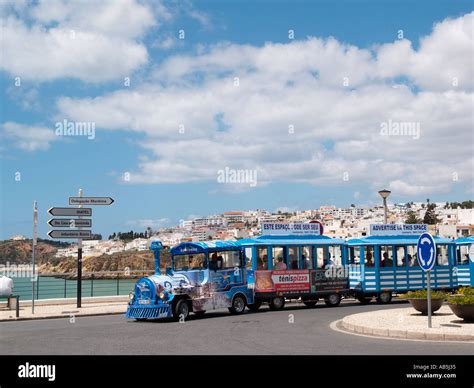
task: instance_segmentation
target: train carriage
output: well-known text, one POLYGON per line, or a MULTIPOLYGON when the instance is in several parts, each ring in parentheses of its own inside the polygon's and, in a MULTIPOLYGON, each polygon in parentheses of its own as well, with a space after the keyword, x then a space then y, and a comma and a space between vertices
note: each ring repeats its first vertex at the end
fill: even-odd
POLYGON ((166 318, 171 317, 184 320, 188 317, 189 313, 202 314, 206 311, 222 308, 228 308, 231 313, 238 314, 244 312, 246 304, 253 303, 253 295, 248 291, 245 269, 245 259, 241 247, 233 241, 184 242, 171 249, 171 267, 167 269, 166 274, 160 274, 160 255, 161 245, 157 240, 150 245, 155 255, 155 275, 138 280, 135 286, 134 292, 130 294, 130 298, 126 318, 143 319, 166 318))
MULTIPOLYGON (((372 236, 347 240, 347 261, 350 266, 350 286, 356 298, 362 303, 367 303, 375 296, 379 303, 390 303, 393 293, 402 293, 412 290, 426 289, 426 274, 418 264, 416 251, 419 235, 372 236)), ((442 289, 451 290, 457 287, 456 263, 454 255, 454 245, 452 240, 435 236, 435 240, 437 249, 435 266, 431 271, 431 285, 433 289, 442 289)))
POLYGON ((239 244, 244 248, 247 261, 247 269, 248 287, 253 291, 255 302, 247 307, 254 311, 258 309, 262 303, 268 303, 271 310, 278 310, 283 308, 285 304, 285 299, 301 299, 307 306, 312 307, 322 298, 328 306, 337 306, 340 302, 342 297, 349 292, 349 277, 345 271, 346 253, 344 240, 318 235, 263 235, 255 238, 240 240, 239 244))

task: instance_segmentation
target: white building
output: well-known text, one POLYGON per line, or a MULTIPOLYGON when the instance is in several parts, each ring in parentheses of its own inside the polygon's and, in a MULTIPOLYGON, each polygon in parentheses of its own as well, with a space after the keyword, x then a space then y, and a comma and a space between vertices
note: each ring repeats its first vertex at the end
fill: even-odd
POLYGON ((10 236, 10 240, 17 241, 22 241, 28 239, 25 236, 21 235, 15 235, 11 237, 10 236))
POLYGON ((148 249, 148 240, 143 238, 137 238, 126 244, 124 250, 133 250, 144 251, 148 249))

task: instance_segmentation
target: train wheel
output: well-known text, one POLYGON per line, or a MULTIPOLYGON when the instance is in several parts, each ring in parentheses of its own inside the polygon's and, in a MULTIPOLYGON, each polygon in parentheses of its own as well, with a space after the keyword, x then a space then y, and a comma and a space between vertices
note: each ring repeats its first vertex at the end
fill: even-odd
POLYGON ((189 314, 189 307, 187 301, 183 299, 182 299, 178 301, 174 307, 173 311, 173 315, 174 319, 180 321, 185 320, 188 318, 189 314))
POLYGON ((331 294, 325 298, 325 304, 330 307, 335 307, 339 305, 341 301, 341 297, 338 293, 335 293, 331 294))
POLYGON ((380 304, 387 304, 391 302, 392 298, 392 293, 390 292, 382 292, 378 295, 377 300, 377 302, 380 304))
POLYGON ((282 297, 274 297, 269 304, 270 309, 273 310, 282 310, 285 304, 285 299, 282 297))
POLYGON ((358 296, 357 299, 361 304, 365 305, 370 303, 372 299, 372 297, 370 297, 358 296))
POLYGON ((236 295, 233 299, 231 307, 229 307, 229 311, 233 314, 241 314, 245 311, 246 303, 245 298, 241 295, 236 295))
POLYGON ((254 301, 254 303, 252 304, 247 305, 247 307, 250 311, 255 312, 257 312, 261 306, 262 302, 260 301, 254 301))

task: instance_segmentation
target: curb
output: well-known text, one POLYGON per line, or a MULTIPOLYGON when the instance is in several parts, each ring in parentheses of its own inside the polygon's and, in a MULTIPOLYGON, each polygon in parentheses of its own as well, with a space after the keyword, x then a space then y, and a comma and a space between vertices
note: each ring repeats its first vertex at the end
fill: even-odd
MULTIPOLYGON (((128 296, 120 295, 118 296, 108 296, 86 297, 82 297, 82 302, 85 304, 101 303, 110 302, 128 302, 129 299, 128 296)), ((76 298, 56 298, 52 299, 43 299, 35 300, 35 306, 61 305, 75 304, 77 300, 76 298)), ((31 307, 33 301, 29 300, 20 301, 20 307, 31 307)))
MULTIPOLYGON (((57 314, 48 316, 28 317, 17 317, 19 318, 14 317, 6 319, 0 319, 0 322, 12 322, 32 320, 55 319, 66 318, 67 320, 70 316, 67 314, 57 314)), ((76 318, 81 317, 99 316, 114 315, 125 315, 125 311, 123 312, 119 312, 85 313, 79 313, 74 315, 76 318)))
POLYGON ((347 331, 353 333, 367 335, 380 338, 393 338, 398 339, 419 340, 442 341, 456 341, 463 342, 467 341, 471 342, 474 341, 474 335, 468 334, 433 333, 416 331, 392 329, 382 329, 359 325, 349 322, 350 315, 343 318, 340 322, 341 327, 347 331))

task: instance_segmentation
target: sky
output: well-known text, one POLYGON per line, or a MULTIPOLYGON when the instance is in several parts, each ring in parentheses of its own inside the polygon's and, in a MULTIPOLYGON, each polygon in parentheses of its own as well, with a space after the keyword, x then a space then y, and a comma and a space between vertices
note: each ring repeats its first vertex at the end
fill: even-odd
POLYGON ((459 201, 472 199, 474 191, 474 114, 473 107, 474 71, 473 4, 469 1, 166 1, 151 0, 75 1, 0 1, 1 36, 0 85, 0 240, 16 234, 32 235, 32 202, 38 201, 40 237, 47 238, 50 206, 68 206, 68 199, 82 188, 85 196, 112 196, 115 204, 93 208, 93 231, 106 237, 113 232, 170 226, 193 217, 246 209, 291 210, 315 209, 322 205, 351 206, 372 206, 382 202, 376 191, 386 188, 392 191, 389 202, 426 201, 459 201))

